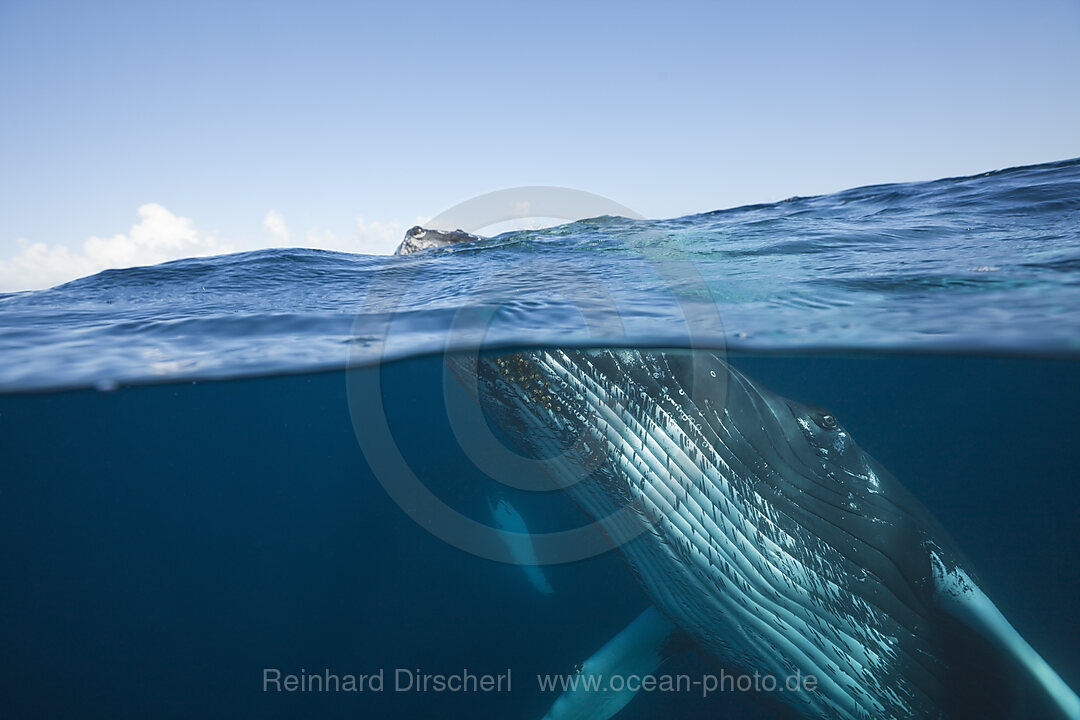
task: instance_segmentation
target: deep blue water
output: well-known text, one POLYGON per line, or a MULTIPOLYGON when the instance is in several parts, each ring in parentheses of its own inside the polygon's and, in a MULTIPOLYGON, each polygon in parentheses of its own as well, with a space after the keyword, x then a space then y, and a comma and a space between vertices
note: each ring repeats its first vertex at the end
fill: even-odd
MULTIPOLYGON (((409 468, 447 504, 485 523, 485 499, 498 485, 467 458, 445 409, 464 398, 433 351, 519 344, 726 346, 733 364, 767 388, 832 410, 858 441, 930 508, 969 556, 991 598, 1074 689, 1080 686, 1080 546, 1076 542, 1080 455, 1075 419, 1080 396, 1080 160, 951 180, 875 187, 664 221, 590 220, 548 230, 501 235, 482 244, 404 257, 365 257, 304 250, 268 251, 101 273, 48 291, 0 296, 0 569, 0 717, 190 717, 195 716, 540 718, 555 697, 538 690, 535 674, 569 672, 650 604, 617 552, 545 570, 555 593, 540 595, 518 568, 471 556, 439 540, 389 497, 357 432, 371 422, 385 423, 409 468), (403 667, 431 672, 513 673, 510 693, 263 693, 263 668, 361 674, 403 667), (382 409, 349 396, 378 376, 382 409)), ((768 717, 752 697, 641 693, 619 717, 768 717)), ((580 511, 559 495, 516 494, 515 503, 535 531, 581 523, 580 511)), ((706 661, 688 654, 666 669, 702 672, 706 661)))

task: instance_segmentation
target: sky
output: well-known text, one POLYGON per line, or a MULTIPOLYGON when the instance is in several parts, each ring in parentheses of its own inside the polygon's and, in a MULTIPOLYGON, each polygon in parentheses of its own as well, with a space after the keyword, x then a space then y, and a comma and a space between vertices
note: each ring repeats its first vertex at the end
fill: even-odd
POLYGON ((1080 156, 1080 2, 1073 0, 910 2, 615 3, 71 2, 0 0, 0 291, 45 287, 102 269, 272 246, 306 246, 353 252, 391 252, 407 228, 475 195, 521 185, 555 185, 598 193, 649 217, 670 217, 884 182, 926 180, 1080 156))

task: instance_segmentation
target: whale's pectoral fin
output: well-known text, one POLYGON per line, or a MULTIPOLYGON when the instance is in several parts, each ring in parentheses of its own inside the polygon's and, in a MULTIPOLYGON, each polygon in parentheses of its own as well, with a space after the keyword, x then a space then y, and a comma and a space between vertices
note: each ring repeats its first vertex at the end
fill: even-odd
POLYGON ((961 567, 948 568, 935 554, 931 552, 934 580, 934 599, 941 610, 988 641, 1007 658, 1016 670, 1026 676, 1056 709, 1060 710, 1061 716, 1070 720, 1080 720, 1080 698, 1049 665, 1021 636, 989 598, 961 567))
POLYGON ((658 610, 651 606, 583 663, 575 668, 576 674, 567 677, 566 689, 556 700, 543 720, 607 720, 629 703, 641 686, 636 682, 623 682, 632 675, 638 678, 654 672, 671 654, 678 631, 658 610))
POLYGON ((553 590, 538 561, 530 532, 522 516, 505 497, 491 497, 489 501, 494 527, 499 531, 499 535, 508 549, 515 563, 521 567, 529 583, 539 592, 545 595, 551 595, 553 590))

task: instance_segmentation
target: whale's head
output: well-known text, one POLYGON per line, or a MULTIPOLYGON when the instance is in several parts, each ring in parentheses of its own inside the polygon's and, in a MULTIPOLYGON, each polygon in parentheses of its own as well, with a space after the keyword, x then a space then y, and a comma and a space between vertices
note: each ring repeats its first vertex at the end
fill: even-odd
POLYGON ((417 225, 407 230, 402 242, 395 251, 395 255, 405 255, 433 248, 444 247, 464 242, 476 241, 482 239, 481 237, 461 230, 449 230, 427 229, 417 225))

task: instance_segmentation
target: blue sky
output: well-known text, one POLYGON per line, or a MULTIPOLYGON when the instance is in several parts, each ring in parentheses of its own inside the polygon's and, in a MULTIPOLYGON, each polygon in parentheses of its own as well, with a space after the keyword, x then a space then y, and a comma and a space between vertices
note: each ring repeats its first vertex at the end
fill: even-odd
POLYGON ((286 244, 373 251, 390 249, 407 226, 477 194, 518 185, 561 185, 600 193, 651 217, 666 217, 880 182, 926 179, 1080 156, 1080 4, 1074 1, 865 3, 519 3, 27 2, 0 0, 0 290, 50 284, 109 264, 142 263, 187 254, 286 244))

